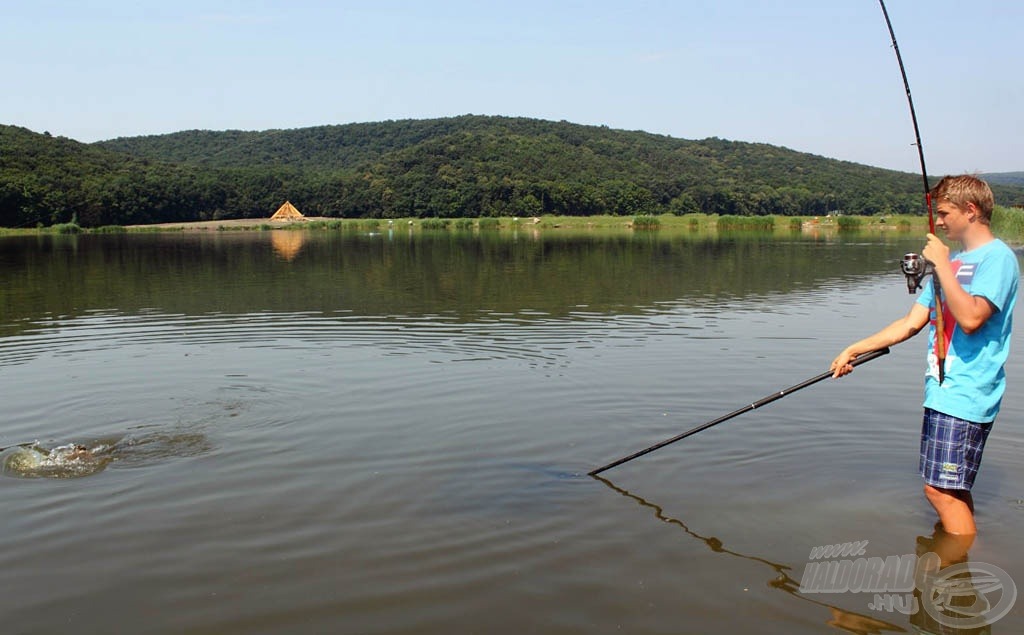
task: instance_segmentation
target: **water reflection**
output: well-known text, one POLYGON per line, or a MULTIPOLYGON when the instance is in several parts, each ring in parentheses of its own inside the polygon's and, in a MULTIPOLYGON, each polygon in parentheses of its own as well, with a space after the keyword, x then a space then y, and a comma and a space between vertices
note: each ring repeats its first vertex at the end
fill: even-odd
MULTIPOLYGON (((1012 605, 1017 595, 1011 579, 1002 580, 988 573, 992 565, 979 564, 973 575, 970 571, 968 553, 974 538, 949 534, 937 526, 931 537, 917 537, 913 596, 906 606, 883 607, 879 595, 874 596, 880 610, 892 610, 908 614, 910 623, 918 632, 966 635, 992 634, 991 621, 1003 616, 993 612, 993 603, 987 599, 994 592, 998 600, 995 611, 1001 606, 1012 605), (965 571, 949 569, 957 564, 965 571), (1011 589, 1002 587, 1007 581, 1011 589)), ((893 623, 814 599, 801 591, 801 582, 793 578, 791 567, 762 557, 727 549, 717 537, 699 535, 679 519, 666 515, 661 507, 598 476, 592 477, 618 493, 653 511, 658 520, 677 526, 692 537, 705 543, 712 551, 764 564, 774 571, 775 577, 768 581, 768 585, 800 600, 824 607, 830 612, 824 623, 840 630, 858 635, 876 635, 888 632, 908 632, 905 628, 893 623)))
POLYGON ((270 231, 271 245, 278 256, 282 259, 289 262, 295 260, 302 248, 305 241, 305 236, 304 232, 293 230, 270 231))
MULTIPOLYGON (((717 337, 713 330, 720 308, 743 300, 751 310, 769 313, 780 295, 807 294, 878 272, 899 275, 891 255, 903 252, 881 241, 838 251, 833 243, 752 236, 710 237, 590 235, 543 235, 525 240, 499 234, 432 233, 397 239, 332 232, 279 230, 260 232, 224 232, 77 236, 70 242, 54 237, 0 237, 0 366, 25 363, 48 351, 89 349, 186 340, 191 344, 276 339, 355 338, 370 323, 374 345, 407 354, 406 328, 437 334, 436 351, 455 348, 469 360, 535 355, 521 346, 524 330, 555 321, 598 323, 610 316, 654 326, 653 316, 680 308, 700 307, 700 321, 670 327, 693 330, 692 337, 717 337), (488 324, 516 325, 516 334, 494 338, 488 324), (393 326, 394 337, 381 337, 380 325, 393 326)), ((559 364, 549 353, 536 361, 538 365, 559 364)))
POLYGON ((16 334, 54 317, 73 318, 114 307, 125 314, 156 310, 186 315, 290 311, 347 312, 362 316, 443 316, 461 321, 478 319, 480 312, 515 313, 530 310, 559 318, 582 308, 595 313, 636 313, 668 302, 710 307, 738 299, 808 291, 869 275, 899 272, 896 256, 907 249, 876 239, 849 251, 827 241, 749 236, 703 237, 557 234, 524 239, 500 234, 433 233, 401 238, 276 229, 268 232, 224 232, 77 236, 71 243, 54 237, 0 237, 0 336, 16 334))
POLYGON ((946 533, 938 523, 931 537, 918 537, 916 547, 919 558, 917 584, 914 591, 914 603, 920 609, 910 615, 911 624, 926 633, 954 633, 960 635, 983 635, 992 633, 993 623, 1011 609, 1016 599, 1016 588, 1014 582, 1005 571, 990 564, 970 561, 969 552, 975 537, 946 533))

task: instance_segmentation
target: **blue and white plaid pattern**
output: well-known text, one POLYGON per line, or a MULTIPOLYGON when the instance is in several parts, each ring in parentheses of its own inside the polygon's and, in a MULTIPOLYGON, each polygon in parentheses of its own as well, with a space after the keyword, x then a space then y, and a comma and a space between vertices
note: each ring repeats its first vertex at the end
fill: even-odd
POLYGON ((922 429, 919 470, 926 482, 935 487, 950 489, 971 490, 982 459, 982 454, 987 437, 992 427, 992 423, 977 423, 950 416, 925 407, 922 429))

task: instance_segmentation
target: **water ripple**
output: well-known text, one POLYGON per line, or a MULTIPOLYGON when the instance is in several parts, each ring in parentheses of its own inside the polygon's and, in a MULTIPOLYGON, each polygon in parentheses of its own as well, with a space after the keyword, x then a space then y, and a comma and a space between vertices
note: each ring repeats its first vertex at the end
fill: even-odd
POLYGON ((30 331, 0 339, 0 366, 21 365, 46 354, 66 358, 97 351, 179 345, 190 347, 227 344, 241 348, 318 349, 325 347, 372 347, 387 355, 429 354, 442 363, 510 359, 525 360, 539 366, 559 365, 569 348, 604 346, 630 346, 654 335, 677 336, 689 331, 707 331, 720 317, 703 313, 691 318, 669 306, 628 315, 610 315, 580 310, 562 318, 525 310, 517 314, 482 312, 477 321, 468 322, 450 315, 365 317, 342 313, 325 314, 316 312, 183 315, 148 311, 132 314, 96 310, 80 318, 55 317, 35 323, 30 331))

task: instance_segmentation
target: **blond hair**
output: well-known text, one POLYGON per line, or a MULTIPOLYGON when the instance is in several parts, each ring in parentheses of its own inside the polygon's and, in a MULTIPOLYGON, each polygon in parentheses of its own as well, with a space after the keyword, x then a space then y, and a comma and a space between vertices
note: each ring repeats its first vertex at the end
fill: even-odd
POLYGON ((968 204, 974 205, 979 213, 979 221, 986 225, 990 223, 994 206, 994 196, 988 184, 984 181, 972 175, 961 175, 957 176, 945 176, 931 189, 930 194, 933 201, 947 201, 964 210, 968 204))

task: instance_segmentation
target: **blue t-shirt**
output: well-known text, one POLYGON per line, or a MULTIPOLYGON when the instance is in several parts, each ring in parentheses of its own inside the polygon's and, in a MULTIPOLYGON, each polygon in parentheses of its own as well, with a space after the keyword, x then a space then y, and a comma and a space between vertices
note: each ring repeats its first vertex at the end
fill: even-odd
POLYGON ((987 321, 971 335, 960 329, 944 302, 943 307, 946 353, 944 381, 939 385, 937 358, 935 350, 935 332, 933 279, 929 280, 917 302, 932 309, 931 327, 929 337, 928 369, 926 373, 924 406, 955 417, 981 423, 995 421, 1006 385, 1004 365, 1009 353, 1012 325, 1012 314, 1016 299, 1020 274, 1017 256, 1003 241, 995 239, 976 249, 955 254, 950 258, 959 283, 967 293, 987 299, 996 309, 987 321))

